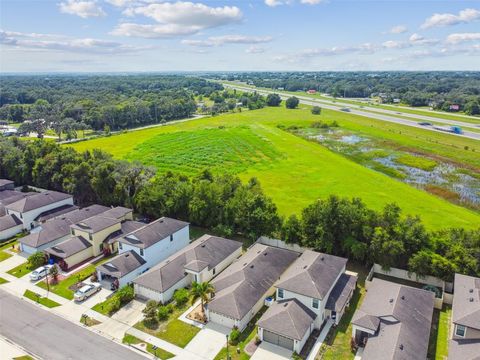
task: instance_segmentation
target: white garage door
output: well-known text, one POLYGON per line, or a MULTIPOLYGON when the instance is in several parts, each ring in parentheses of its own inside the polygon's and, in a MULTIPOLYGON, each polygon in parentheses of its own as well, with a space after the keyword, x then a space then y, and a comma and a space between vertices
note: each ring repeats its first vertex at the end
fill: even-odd
POLYGON ((280 346, 287 349, 292 350, 294 349, 294 340, 277 334, 264 329, 263 332, 263 340, 270 343, 280 346))
POLYGON ((143 298, 151 300, 156 300, 154 301, 160 302, 163 300, 161 294, 161 293, 152 290, 136 284, 134 284, 134 290, 136 295, 143 298))
POLYGON ((221 325, 229 328, 233 328, 235 324, 235 320, 231 318, 227 317, 217 313, 211 312, 209 312, 209 319, 210 321, 221 325))

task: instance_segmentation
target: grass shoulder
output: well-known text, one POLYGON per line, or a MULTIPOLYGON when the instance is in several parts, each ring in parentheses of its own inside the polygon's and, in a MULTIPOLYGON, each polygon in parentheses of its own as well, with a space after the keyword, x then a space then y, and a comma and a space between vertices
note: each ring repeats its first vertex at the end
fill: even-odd
POLYGON ((49 308, 53 308, 62 305, 52 300, 45 297, 37 296, 37 294, 30 290, 26 290, 23 296, 29 299, 49 308))

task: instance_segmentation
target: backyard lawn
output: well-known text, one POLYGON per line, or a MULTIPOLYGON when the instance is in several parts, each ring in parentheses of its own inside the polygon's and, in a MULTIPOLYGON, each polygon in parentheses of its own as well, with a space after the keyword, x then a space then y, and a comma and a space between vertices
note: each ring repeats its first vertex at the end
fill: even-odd
POLYGON ((438 328, 436 335, 436 342, 435 359, 440 360, 446 360, 448 356, 448 352, 449 332, 450 328, 451 306, 449 305, 445 305, 439 313, 438 328))
POLYGON ((33 270, 31 269, 30 269, 28 261, 23 263, 7 271, 7 273, 18 278, 25 276, 27 274, 33 270))
POLYGON ((50 308, 56 307, 62 305, 52 300, 45 297, 37 297, 36 293, 32 291, 28 290, 26 290, 23 296, 38 303, 47 307, 50 308))
POLYGON ((175 355, 169 352, 158 347, 154 349, 152 344, 146 342, 141 340, 132 335, 126 334, 125 335, 122 341, 122 342, 126 344, 131 345, 142 343, 146 344, 146 350, 150 353, 154 355, 158 358, 164 360, 169 359, 175 356, 175 355))

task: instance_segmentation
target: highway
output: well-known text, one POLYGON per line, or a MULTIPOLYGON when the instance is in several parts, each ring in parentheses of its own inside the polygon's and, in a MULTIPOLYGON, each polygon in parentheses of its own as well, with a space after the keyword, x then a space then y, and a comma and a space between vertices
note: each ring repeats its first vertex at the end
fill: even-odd
MULTIPOLYGON (((323 108, 336 111, 343 111, 342 109, 349 108, 348 113, 362 116, 388 122, 419 128, 426 130, 448 134, 455 136, 468 138, 476 140, 480 140, 480 133, 467 130, 464 128, 480 128, 478 125, 464 122, 437 118, 424 115, 420 115, 372 107, 335 102, 327 100, 308 97, 300 95, 295 95, 300 101, 300 102, 307 105, 320 106, 323 108), (463 134, 456 134, 436 129, 430 126, 421 126, 417 121, 441 123, 445 125, 454 125, 461 126, 463 130, 463 134), (415 120, 409 120, 404 118, 411 118, 415 120), (402 116, 399 117, 394 115, 402 116)), ((292 95, 278 91, 259 89, 237 85, 223 83, 223 87, 249 92, 257 92, 263 95, 267 95, 270 93, 276 93, 284 100, 294 95, 292 95)))
POLYGON ((40 359, 51 360, 82 360, 86 359, 93 360, 146 360, 144 357, 126 347, 109 340, 102 336, 76 325, 34 305, 16 297, 0 289, 0 335, 5 338, 25 349, 40 359))

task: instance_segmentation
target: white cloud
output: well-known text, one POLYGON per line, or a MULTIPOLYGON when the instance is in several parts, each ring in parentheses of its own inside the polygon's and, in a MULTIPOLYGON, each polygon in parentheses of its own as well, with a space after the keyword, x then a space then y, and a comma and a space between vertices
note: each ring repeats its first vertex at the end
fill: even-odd
POLYGON ((469 23, 480 19, 480 11, 476 9, 468 8, 461 11, 457 14, 445 13, 442 14, 436 13, 429 18, 425 20, 421 27, 423 29, 431 28, 436 27, 450 26, 465 23, 469 23))
POLYGON ((408 43, 402 41, 398 41, 390 40, 382 43, 382 45, 384 48, 391 49, 401 49, 410 46, 408 43))
POLYGON ((392 27, 389 32, 393 34, 399 34, 404 33, 408 31, 408 28, 404 25, 398 25, 393 27, 392 27))
POLYGON ((357 46, 342 47, 322 48, 317 48, 305 49, 301 51, 297 52, 293 54, 279 55, 273 58, 276 62, 285 62, 294 63, 305 60, 310 58, 332 56, 336 56, 355 53, 358 54, 372 54, 379 48, 373 44, 369 43, 365 43, 357 46))
POLYGON ((182 44, 193 46, 202 47, 209 47, 220 46, 226 44, 255 44, 264 43, 272 41, 272 36, 256 36, 234 35, 224 35, 222 36, 210 37, 205 40, 189 40, 191 39, 182 40, 182 44))
POLYGON ((480 33, 453 33, 455 34, 451 34, 447 37, 446 42, 452 44, 456 44, 469 41, 480 41, 480 33))
POLYGON ((127 45, 121 43, 89 38, 71 38, 60 35, 23 33, 4 31, 0 30, 0 44, 21 49, 46 50, 51 50, 71 52, 79 52, 88 53, 107 54, 131 52, 148 49, 148 47, 139 47, 127 45))
POLYGON ((258 54, 263 53, 265 52, 265 48, 253 45, 246 49, 245 52, 249 54, 258 54))
POLYGON ((409 38, 409 42, 413 45, 417 45, 421 46, 428 45, 434 45, 440 42, 436 39, 428 39, 421 35, 416 33, 413 33, 409 38))
POLYGON ((60 11, 63 13, 74 15, 84 18, 105 16, 107 14, 103 10, 98 4, 95 0, 89 1, 67 0, 67 2, 63 2, 59 4, 60 11))
POLYGON ((126 23, 119 24, 111 33, 115 35, 132 36, 150 38, 157 38, 177 36, 193 34, 205 29, 213 28, 238 22, 242 19, 243 15, 240 9, 235 6, 210 7, 201 3, 184 2, 180 1, 173 3, 167 2, 150 4, 143 6, 130 7, 124 10, 124 15, 129 16, 141 15, 155 20, 158 24, 148 24, 126 23))
MULTIPOLYGON (((264 0, 265 4, 270 7, 274 7, 282 5, 288 5, 292 4, 296 1, 294 0, 264 0)), ((316 5, 326 1, 327 0, 300 0, 298 1, 302 4, 311 5, 316 5)))

